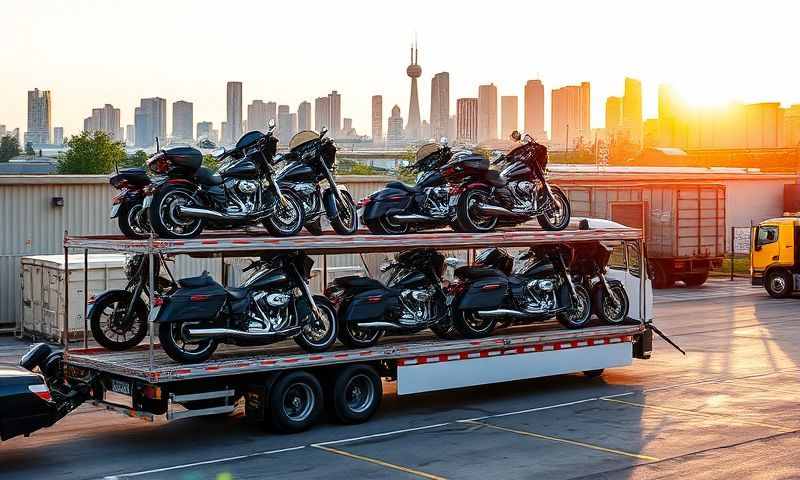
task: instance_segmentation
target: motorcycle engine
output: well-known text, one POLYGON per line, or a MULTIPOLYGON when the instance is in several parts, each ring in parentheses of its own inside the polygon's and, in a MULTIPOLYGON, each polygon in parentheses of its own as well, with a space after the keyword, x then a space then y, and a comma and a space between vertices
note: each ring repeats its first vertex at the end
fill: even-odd
POLYGON ((530 313, 543 313, 554 310, 557 304, 556 293, 556 282, 552 279, 536 279, 529 282, 526 286, 526 293, 524 301, 524 310, 530 313))
POLYGON ((437 187, 429 188, 426 193, 427 193, 426 201, 424 207, 431 217, 447 217, 449 210, 449 195, 447 187, 441 186, 443 187, 437 187))
POLYGON ((428 290, 409 290, 401 291, 400 299, 403 305, 403 312, 401 316, 398 320, 400 324, 411 327, 419 326, 427 322, 430 317, 431 303, 434 294, 428 290))
POLYGON ((239 180, 231 179, 224 184, 228 195, 229 202, 226 206, 227 213, 232 214, 248 214, 255 210, 258 190, 258 183, 248 180, 239 180))
POLYGON ((517 201, 518 209, 525 211, 533 210, 536 208, 535 199, 536 185, 532 182, 523 179, 522 181, 514 182, 509 185, 510 189, 517 201))
POLYGON ((284 329, 289 321, 289 308, 292 298, 292 294, 288 292, 282 293, 259 292, 253 295, 248 316, 248 330, 259 330, 278 331, 284 329))

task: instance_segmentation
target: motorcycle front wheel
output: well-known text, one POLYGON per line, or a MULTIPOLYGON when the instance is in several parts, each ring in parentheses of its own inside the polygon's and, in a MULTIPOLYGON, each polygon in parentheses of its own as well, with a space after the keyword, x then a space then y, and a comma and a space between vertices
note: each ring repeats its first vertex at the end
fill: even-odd
POLYGON ((569 224, 571 217, 571 209, 569 201, 565 193, 557 187, 551 187, 553 198, 553 202, 547 208, 543 214, 537 217, 537 221, 544 230, 557 231, 565 229, 569 224))
POLYGON ((572 308, 559 312, 556 316, 559 322, 565 327, 569 329, 577 329, 585 327, 590 323, 591 315, 591 299, 588 291, 581 285, 575 285, 576 300, 574 298, 572 308))
POLYGON ((185 322, 163 322, 159 324, 159 340, 162 348, 167 353, 169 357, 178 362, 187 364, 204 362, 209 359, 218 346, 216 340, 210 339, 190 343, 185 341, 182 333, 185 326, 185 322))
POLYGON ((623 322, 627 318, 629 311, 629 299, 623 286, 619 284, 612 284, 609 288, 616 302, 608 295, 602 285, 598 284, 593 289, 593 302, 594 310, 600 320, 610 324, 618 324, 623 322))
POLYGON ((283 205, 279 205, 273 214, 263 220, 263 226, 269 231, 271 235, 278 237, 288 237, 297 235, 303 227, 305 223, 305 213, 302 203, 293 195, 284 192, 284 197, 287 202, 283 205))
POLYGON ((167 184, 154 192, 151 204, 148 211, 151 226, 156 235, 162 238, 194 238, 200 235, 204 227, 204 219, 181 216, 178 212, 180 207, 189 207, 198 206, 193 191, 183 186, 167 184))
POLYGON ((333 344, 337 337, 337 319, 335 309, 333 305, 326 297, 319 295, 314 295, 314 301, 318 309, 321 314, 322 318, 316 318, 304 325, 298 335, 294 337, 295 342, 302 348, 308 352, 314 353, 328 350, 333 344))
POLYGON ((331 226, 338 235, 351 235, 356 233, 358 226, 357 209, 349 192, 341 189, 340 196, 344 202, 344 206, 337 201, 337 217, 330 219, 331 226))
POLYGON ((147 307, 140 297, 133 300, 131 292, 124 290, 118 290, 105 293, 93 304, 89 314, 90 325, 93 338, 104 348, 115 351, 127 350, 136 346, 144 339, 148 332, 148 325, 147 321, 148 311, 147 307), (127 322, 125 322, 125 313, 131 302, 134 302, 133 309, 127 322))

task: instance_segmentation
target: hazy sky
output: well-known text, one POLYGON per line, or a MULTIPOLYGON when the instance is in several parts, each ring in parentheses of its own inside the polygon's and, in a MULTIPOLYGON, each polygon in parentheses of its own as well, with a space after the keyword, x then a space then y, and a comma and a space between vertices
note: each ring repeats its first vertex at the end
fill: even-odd
POLYGON ((549 89, 589 79, 592 85, 592 127, 603 127, 605 97, 622 94, 624 75, 642 79, 646 117, 656 115, 658 83, 670 83, 694 103, 718 103, 730 99, 800 103, 800 71, 796 24, 800 14, 800 3, 788 1, 517 1, 297 1, 3 0, 0 6, 4 20, 0 38, 0 123, 26 130, 26 91, 35 87, 53 91, 53 126, 65 126, 67 135, 78 132, 92 108, 110 103, 121 109, 123 125, 133 122, 133 110, 141 97, 165 96, 171 120, 171 102, 181 99, 194 102, 194 121, 212 120, 217 128, 225 116, 225 81, 242 80, 245 105, 256 98, 296 106, 336 88, 342 95, 342 111, 360 132, 369 133, 370 95, 384 94, 384 118, 396 102, 407 117, 409 80, 405 75, 409 43, 417 33, 420 47, 422 115, 429 117, 430 79, 435 72, 450 71, 452 114, 456 97, 477 96, 477 85, 494 81, 501 95, 521 96, 526 79, 541 77, 546 87, 546 117, 549 125, 549 89))

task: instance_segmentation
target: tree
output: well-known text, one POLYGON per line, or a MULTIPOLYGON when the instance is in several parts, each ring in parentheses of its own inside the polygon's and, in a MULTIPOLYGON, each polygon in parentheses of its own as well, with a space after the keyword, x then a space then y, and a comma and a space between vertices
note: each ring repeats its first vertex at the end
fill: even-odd
POLYGON ((84 132, 65 141, 67 148, 66 152, 60 155, 58 161, 58 172, 62 174, 106 174, 111 172, 116 164, 123 164, 127 157, 125 150, 121 142, 114 142, 107 133, 100 131, 84 132))
POLYGON ((210 154, 205 154, 207 155, 203 155, 202 166, 203 166, 215 172, 219 166, 219 161, 214 156, 210 154))
POLYGON ((147 153, 141 150, 139 150, 132 154, 128 156, 125 161, 120 165, 123 167, 137 167, 141 168, 145 167, 148 157, 147 153))
POLYGON ((4 136, 0 140, 0 162, 6 162, 10 159, 19 155, 20 155, 20 148, 18 140, 15 136, 8 135, 4 136))

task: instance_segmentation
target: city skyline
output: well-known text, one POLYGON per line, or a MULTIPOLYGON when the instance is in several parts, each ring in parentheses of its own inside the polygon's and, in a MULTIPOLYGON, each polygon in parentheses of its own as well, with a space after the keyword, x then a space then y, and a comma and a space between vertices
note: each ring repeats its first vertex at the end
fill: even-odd
MULTIPOLYGON (((744 102, 780 101, 784 106, 800 103, 798 72, 781 52, 790 42, 788 22, 797 7, 770 1, 758 9, 677 2, 659 10, 659 22, 632 3, 622 2, 610 9, 620 14, 598 26, 589 20, 605 6, 580 4, 580 16, 568 7, 554 4, 537 5, 537 16, 544 18, 568 18, 578 35, 562 39, 561 29, 544 20, 533 36, 525 25, 529 18, 507 14, 519 5, 498 5, 481 10, 469 2, 459 9, 413 1, 401 12, 391 14, 392 23, 405 26, 387 37, 384 22, 366 22, 361 32, 342 31, 339 44, 356 46, 356 56, 337 51, 320 55, 318 34, 292 43, 291 47, 271 48, 269 65, 250 62, 248 51, 237 46, 252 44, 254 32, 244 32, 236 38, 219 37, 206 53, 212 61, 223 60, 224 68, 207 68, 208 63, 186 60, 183 70, 178 62, 165 60, 167 51, 189 45, 197 25, 235 19, 236 5, 219 8, 190 8, 185 2, 153 3, 133 10, 111 4, 16 2, 3 10, 21 21, 7 29, 7 36, 21 40, 6 52, 12 69, 5 75, 0 123, 26 131, 25 91, 37 88, 54 92, 53 126, 64 126, 67 137, 78 132, 90 107, 110 103, 121 109, 121 124, 134 124, 133 108, 140 98, 157 97, 193 102, 195 118, 217 123, 226 120, 224 99, 218 93, 229 79, 243 82, 243 103, 261 98, 295 106, 315 94, 335 88, 347 99, 343 109, 361 134, 370 132, 371 94, 382 94, 385 105, 408 105, 408 78, 403 75, 408 56, 408 40, 418 31, 425 72, 450 72, 450 105, 458 98, 476 97, 478 85, 494 81, 501 95, 517 95, 522 102, 525 81, 540 77, 547 90, 589 79, 592 85, 592 127, 600 126, 606 97, 621 94, 619 79, 628 76, 642 81, 643 118, 656 117, 658 86, 665 82, 691 102, 706 94, 703 104, 733 97, 744 102), (441 16, 459 24, 479 22, 502 27, 502 35, 488 40, 460 36, 458 49, 452 48, 452 30, 440 28, 441 16), (158 11, 159 21, 170 24, 168 35, 155 38, 142 34, 140 26, 152 23, 152 11, 158 11), (130 21, 123 27, 98 20, 130 14, 130 21), (554 40, 560 42, 557 50, 530 47, 554 40), (762 25, 746 40, 735 33, 762 25), (116 40, 102 45, 93 40, 103 36, 116 40), (687 31, 679 35, 672 30, 679 24, 687 31), (307 75, 310 67, 325 74, 307 75), (692 5, 692 15, 686 15, 686 6, 692 5), (362 42, 371 36, 381 41, 362 42)), ((429 118, 431 74, 424 73, 419 81, 421 118, 429 118)), ((270 18, 297 18, 301 11, 290 5, 271 6, 270 18)), ((332 10, 325 21, 308 19, 315 26, 343 23, 345 7, 332 10)), ((289 23, 275 21, 275 38, 290 30, 289 23)), ((550 95, 545 94, 544 112, 550 112, 550 95)), ((252 6, 254 16, 267 6, 252 6)), ((352 8, 359 15, 366 14, 362 8, 352 8)))

